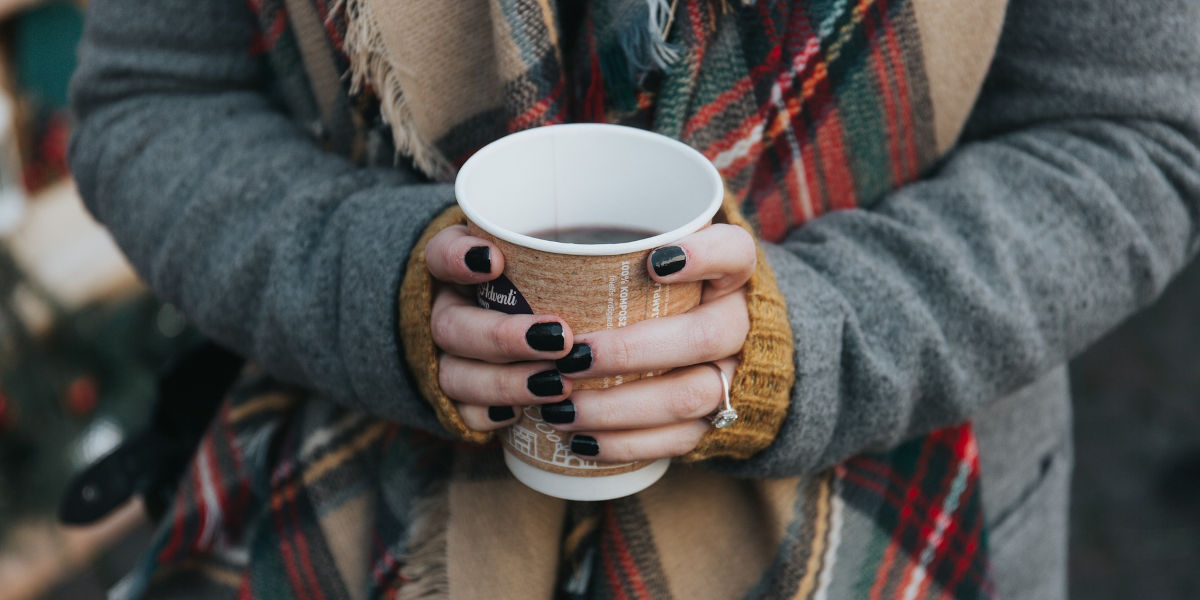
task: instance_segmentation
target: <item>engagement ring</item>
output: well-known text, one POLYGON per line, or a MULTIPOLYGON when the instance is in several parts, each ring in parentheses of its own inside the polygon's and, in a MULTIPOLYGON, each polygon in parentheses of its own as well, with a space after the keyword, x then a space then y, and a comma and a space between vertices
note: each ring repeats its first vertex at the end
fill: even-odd
POLYGON ((713 413, 706 417, 714 428, 721 429, 733 424, 738 418, 738 412, 732 406, 730 400, 730 384, 728 378, 721 368, 714 363, 707 363, 715 368, 721 379, 723 394, 723 405, 713 413))

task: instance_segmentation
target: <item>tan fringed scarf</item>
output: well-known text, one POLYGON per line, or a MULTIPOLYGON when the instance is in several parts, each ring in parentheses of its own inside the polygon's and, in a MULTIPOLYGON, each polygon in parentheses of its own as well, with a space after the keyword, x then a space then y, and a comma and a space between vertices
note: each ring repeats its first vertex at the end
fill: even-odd
MULTIPOLYGON (((380 99, 384 119, 391 125, 398 153, 411 157, 420 169, 435 179, 450 180, 465 156, 446 153, 463 145, 443 142, 464 125, 505 132, 566 120, 548 110, 525 121, 511 121, 538 104, 564 101, 562 90, 545 95, 548 80, 565 76, 554 0, 441 2, 428 1, 344 0, 345 31, 343 49, 349 59, 352 92, 370 91, 380 99), (551 72, 535 73, 538 61, 553 62, 551 72), (481 118, 510 121, 500 125, 479 122, 481 118)), ((946 152, 956 139, 988 67, 1004 13, 1005 2, 996 0, 967 6, 947 0, 915 0, 895 13, 908 13, 901 27, 916 35, 900 42, 920 55, 933 111, 934 122, 920 125, 933 128, 937 153, 946 152)), ((635 0, 630 4, 647 4, 643 36, 652 39, 616 51, 661 55, 641 58, 642 67, 663 67, 667 59, 675 59, 674 67, 696 68, 671 50, 666 38, 679 13, 709 28, 732 12, 724 1, 718 18, 712 5, 701 0, 679 4, 679 0, 635 0)), ((590 43, 622 44, 620 28, 638 24, 641 14, 630 11, 625 23, 607 13, 595 16, 611 18, 591 35, 610 35, 590 43)), ((872 3, 837 1, 820 25, 836 22, 848 12, 860 26, 872 3)), ((480 143, 484 138, 467 130, 460 133, 480 143)), ((844 27, 834 33, 844 39, 852 29, 844 27)), ((715 30, 696 37, 714 39, 715 30)), ((703 52, 693 47, 689 59, 703 52)), ((601 67, 609 71, 623 65, 601 67)), ((636 78, 640 73, 620 74, 636 78)), ((756 0, 741 0, 751 6, 756 0)))
MULTIPOLYGON (((352 92, 368 88, 379 97, 384 118, 391 124, 397 151, 412 158, 420 170, 439 180, 452 180, 455 168, 451 160, 434 144, 472 116, 488 113, 504 95, 504 82, 514 80, 523 68, 519 53, 508 31, 493 31, 493 12, 500 8, 492 2, 397 2, 374 0, 346 0, 347 30, 344 48, 351 60, 352 92)), ((507 21, 501 17, 496 23, 502 28, 507 21)))

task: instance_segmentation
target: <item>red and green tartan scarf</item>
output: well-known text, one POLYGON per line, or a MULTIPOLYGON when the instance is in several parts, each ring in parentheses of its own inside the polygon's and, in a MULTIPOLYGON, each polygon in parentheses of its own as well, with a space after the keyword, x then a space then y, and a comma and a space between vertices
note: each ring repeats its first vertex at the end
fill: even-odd
MULTIPOLYGON (((754 481, 728 478, 698 466, 674 465, 662 482, 635 496, 603 503, 567 503, 530 492, 507 475, 495 447, 450 443, 357 414, 259 376, 246 379, 230 396, 202 444, 144 564, 115 591, 116 598, 179 594, 237 598, 746 598, 991 598, 975 436, 969 424, 933 432, 885 453, 856 456, 824 472, 794 478, 754 481)), ((1003 15, 1003 2, 947 17, 945 0, 824 0, 730 4, 705 0, 593 2, 537 0, 437 3, 355 0, 335 9, 322 0, 309 0, 325 18, 336 62, 351 70, 354 90, 377 99, 399 151, 434 179, 447 179, 472 152, 508 132, 554 123, 599 120, 643 127, 683 140, 713 160, 763 240, 775 241, 827 211, 871 206, 887 192, 913 180, 952 145, 981 82, 1003 15), (376 23, 399 17, 403 30, 360 28, 364 14, 376 23), (485 81, 465 83, 466 73, 485 73, 485 81), (460 41, 471 61, 455 56, 460 41)), ((302 123, 317 113, 283 0, 248 0, 261 29, 252 50, 266 53, 277 87, 302 123)))
POLYGON ((111 598, 346 599, 381 598, 552 598, 645 599, 694 598, 774 600, 786 598, 990 598, 975 442, 968 426, 948 429, 908 442, 887 453, 858 456, 827 471, 805 477, 760 481, 732 480, 695 466, 674 464, 662 481, 636 496, 600 503, 566 503, 529 490, 508 475, 498 446, 455 443, 358 414, 257 374, 239 381, 203 439, 140 566, 111 591, 111 598), (445 562, 446 554, 463 556, 459 562, 445 562))

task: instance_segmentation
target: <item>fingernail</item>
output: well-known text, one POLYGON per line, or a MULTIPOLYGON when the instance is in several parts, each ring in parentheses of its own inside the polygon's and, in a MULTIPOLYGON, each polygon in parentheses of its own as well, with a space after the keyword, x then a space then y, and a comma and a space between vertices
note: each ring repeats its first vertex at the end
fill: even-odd
POLYGON ((686 263, 686 256, 682 248, 678 246, 667 246, 654 250, 651 254, 650 261, 655 272, 658 276, 663 277, 673 274, 683 269, 686 263))
POLYGON ((506 421, 515 417, 515 412, 512 406, 488 406, 488 418, 494 422, 501 422, 506 421))
POLYGON ((590 367, 592 360, 592 356, 590 345, 586 344, 574 344, 568 354, 564 357, 557 360, 556 365, 557 370, 564 373, 572 373, 585 370, 590 367))
POLYGON ((527 380, 527 387, 535 396, 553 396, 561 394, 563 390, 562 380, 560 374, 554 370, 548 370, 532 374, 527 380))
POLYGON ((571 438, 570 447, 572 452, 579 455, 590 456, 596 456, 599 452, 598 442, 594 437, 585 435, 576 435, 571 438))
POLYGON ((564 424, 571 423, 575 420, 576 412, 573 402, 569 399, 557 403, 542 405, 540 409, 543 420, 549 423, 556 424, 564 424))
POLYGON ((544 322, 535 324, 528 329, 525 335, 526 341, 531 348, 542 351, 558 351, 563 349, 565 345, 562 324, 555 322, 544 322))
POLYGON ((479 273, 490 273, 491 269, 490 250, 487 246, 476 246, 469 249, 465 255, 465 263, 471 271, 479 273))

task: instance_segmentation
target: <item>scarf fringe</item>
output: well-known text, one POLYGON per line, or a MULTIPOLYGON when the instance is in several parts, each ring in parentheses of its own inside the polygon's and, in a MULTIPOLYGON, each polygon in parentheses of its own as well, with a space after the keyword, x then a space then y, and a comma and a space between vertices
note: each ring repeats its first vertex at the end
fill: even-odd
POLYGON ((653 70, 665 70, 679 58, 679 48, 667 42, 667 28, 672 20, 672 2, 668 0, 645 0, 645 15, 640 9, 618 11, 617 22, 611 23, 616 32, 616 43, 627 66, 629 79, 638 80, 646 73, 653 70))
POLYGON ((404 583, 395 596, 395 600, 427 600, 448 598, 450 586, 448 563, 448 529, 449 509, 448 488, 442 484, 433 494, 416 502, 412 514, 417 515, 412 523, 407 552, 404 557, 405 564, 399 572, 404 583))
MULTIPOLYGON (((667 68, 679 58, 679 48, 667 42, 668 30, 673 19, 674 2, 670 0, 647 0, 648 8, 648 25, 643 37, 649 37, 648 50, 649 59, 654 68, 662 70, 667 68)), ((636 67, 640 62, 644 62, 639 56, 633 56, 631 63, 636 67)), ((624 39, 621 47, 625 47, 624 39)))
POLYGON ((343 49, 349 60, 351 81, 350 94, 357 94, 367 87, 373 89, 380 101, 380 113, 390 127, 397 156, 406 155, 411 157, 415 167, 431 178, 440 181, 452 181, 456 172, 455 168, 430 140, 423 139, 417 130, 414 116, 405 98, 399 76, 402 67, 395 64, 389 55, 380 30, 368 4, 370 0, 340 0, 332 12, 344 9, 346 28, 343 49))

